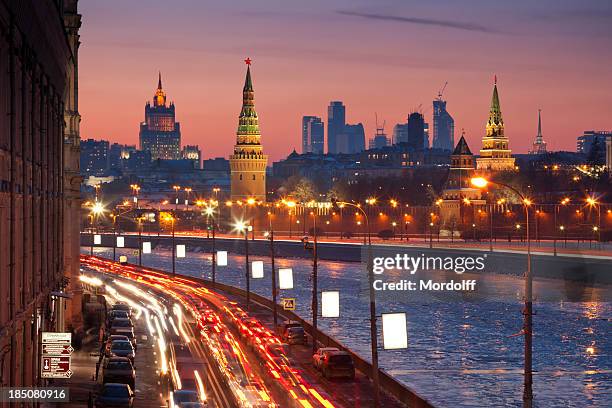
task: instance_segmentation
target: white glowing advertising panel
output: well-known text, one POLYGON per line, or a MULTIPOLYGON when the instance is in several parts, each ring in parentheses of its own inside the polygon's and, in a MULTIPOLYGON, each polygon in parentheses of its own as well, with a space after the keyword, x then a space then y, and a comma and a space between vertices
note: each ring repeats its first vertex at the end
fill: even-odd
POLYGON ((228 264, 228 256, 227 251, 217 251, 216 260, 217 266, 227 266, 228 264))
POLYGON ((406 313, 382 313, 383 348, 387 350, 398 349, 403 349, 407 348, 408 344, 406 313))
POLYGON ((321 296, 322 317, 336 318, 339 317, 339 291, 322 291, 321 296))
POLYGON ((252 278, 255 279, 259 279, 264 277, 264 266, 263 261, 254 261, 253 260, 251 269, 252 273, 252 278))
POLYGON ((293 289, 293 276, 292 269, 290 268, 280 268, 278 271, 279 285, 279 289, 293 289))

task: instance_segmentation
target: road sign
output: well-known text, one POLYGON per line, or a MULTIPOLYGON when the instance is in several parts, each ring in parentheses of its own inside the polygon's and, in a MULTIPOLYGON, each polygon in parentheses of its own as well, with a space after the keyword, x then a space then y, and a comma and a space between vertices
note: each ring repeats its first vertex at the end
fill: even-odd
POLYGON ((70 378, 72 374, 70 367, 71 359, 71 355, 74 350, 71 344, 71 333, 51 332, 42 332, 42 339, 41 372, 41 377, 46 378, 70 378))
POLYGON ((283 309, 289 311, 293 311, 295 310, 296 300, 295 298, 284 298, 282 299, 281 299, 283 307, 283 309))

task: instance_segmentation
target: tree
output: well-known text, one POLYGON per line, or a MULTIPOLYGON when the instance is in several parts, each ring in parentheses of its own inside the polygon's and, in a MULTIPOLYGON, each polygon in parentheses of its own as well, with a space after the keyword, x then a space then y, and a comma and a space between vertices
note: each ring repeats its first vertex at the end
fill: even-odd
POLYGON ((314 184, 308 179, 302 178, 295 186, 292 192, 291 191, 291 196, 299 202, 303 202, 304 203, 313 200, 315 197, 316 193, 314 184))

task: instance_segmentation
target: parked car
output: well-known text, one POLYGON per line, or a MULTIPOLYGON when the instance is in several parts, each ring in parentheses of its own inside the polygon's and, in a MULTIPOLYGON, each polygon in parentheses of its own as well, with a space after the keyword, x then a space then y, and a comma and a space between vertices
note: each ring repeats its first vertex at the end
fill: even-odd
POLYGON ((114 327, 124 327, 122 328, 130 327, 134 327, 133 323, 130 318, 120 318, 118 317, 113 319, 110 323, 111 330, 114 327))
POLYGON ((325 378, 344 378, 355 379, 355 370, 352 357, 348 352, 342 351, 332 351, 324 354, 321 365, 321 370, 325 378))
POLYGON ((110 310, 107 315, 107 325, 108 327, 112 326, 112 324, 113 320, 118 318, 129 319, 130 317, 129 313, 127 311, 123 310, 110 310))
POLYGON ((122 322, 117 324, 115 324, 118 320, 122 320, 120 319, 116 319, 112 326, 110 328, 110 333, 111 335, 116 334, 124 335, 130 338, 134 336, 134 332, 133 327, 122 322))
POLYGON ((171 396, 172 400, 172 406, 179 408, 183 407, 185 403, 198 403, 200 402, 197 391, 191 390, 182 389, 180 390, 173 391, 171 396))
POLYGON ((312 358, 313 360, 313 364, 316 369, 320 370, 325 354, 329 352, 339 351, 339 349, 334 347, 321 347, 323 348, 319 348, 312 358))
POLYGON ((302 326, 297 327, 291 326, 293 327, 288 327, 285 331, 281 336, 281 340, 288 344, 306 344, 306 335, 304 330, 302 326))
POLYGON ((118 340, 113 342, 112 343, 109 352, 109 357, 127 357, 133 364, 135 357, 135 353, 133 348, 130 342, 125 340, 118 340))
POLYGON ((104 351, 104 355, 107 356, 109 355, 110 349, 111 346, 113 341, 120 340, 129 341, 128 337, 124 335, 109 335, 107 339, 105 345, 104 351))
POLYGON ((104 362, 102 379, 103 377, 103 383, 118 383, 130 385, 131 389, 135 389, 135 382, 136 374, 131 361, 125 357, 111 357, 104 362))
POLYGON ((95 400, 95 404, 97 408, 116 407, 121 407, 132 408, 134 400, 134 393, 128 384, 112 383, 105 383, 102 387, 95 400))
POLYGON ((111 310, 117 310, 126 311, 129 315, 131 318, 131 307, 127 304, 119 302, 117 302, 112 306, 111 310))

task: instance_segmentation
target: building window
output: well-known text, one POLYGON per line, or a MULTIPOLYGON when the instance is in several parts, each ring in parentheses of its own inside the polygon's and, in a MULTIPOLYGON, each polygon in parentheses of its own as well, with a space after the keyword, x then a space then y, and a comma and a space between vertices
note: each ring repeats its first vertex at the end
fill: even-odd
POLYGON ((239 180, 242 181, 243 177, 242 178, 242 174, 239 175, 239 180))
POLYGON ((253 175, 252 177, 252 181, 253 179, 255 182, 256 178, 256 175, 253 175))

